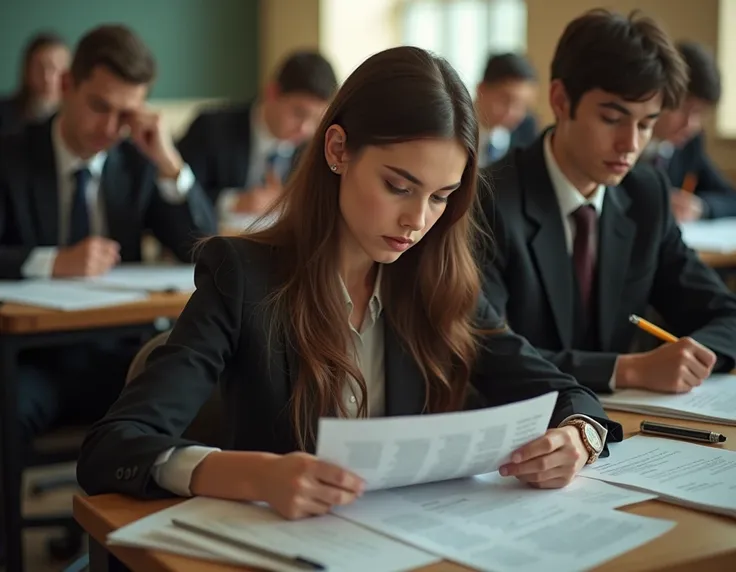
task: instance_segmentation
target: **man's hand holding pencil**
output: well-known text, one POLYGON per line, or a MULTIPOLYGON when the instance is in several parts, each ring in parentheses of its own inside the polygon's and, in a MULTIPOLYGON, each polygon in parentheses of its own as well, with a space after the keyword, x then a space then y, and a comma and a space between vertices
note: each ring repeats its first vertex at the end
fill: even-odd
POLYGON ((638 316, 631 316, 630 321, 640 328, 667 343, 652 351, 619 356, 616 364, 615 377, 616 389, 637 388, 666 393, 685 393, 698 386, 710 375, 718 359, 713 352, 689 337, 678 338, 638 316))

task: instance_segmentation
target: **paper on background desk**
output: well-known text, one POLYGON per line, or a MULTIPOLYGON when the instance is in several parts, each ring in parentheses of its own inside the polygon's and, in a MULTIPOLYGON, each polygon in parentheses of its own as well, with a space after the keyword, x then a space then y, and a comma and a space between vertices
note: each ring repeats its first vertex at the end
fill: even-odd
POLYGON ((719 374, 711 376, 701 385, 684 394, 665 394, 635 389, 625 389, 610 395, 600 395, 599 399, 604 406, 611 409, 683 419, 700 420, 736 426, 736 375, 719 374))
POLYGON ((695 221, 680 224, 680 228, 683 240, 690 248, 703 252, 727 253, 736 251, 736 218, 720 218, 722 219, 695 221))
POLYGON ((517 448, 537 438, 546 432, 556 403, 558 392, 552 392, 535 398, 498 407, 455 413, 367 419, 319 419, 316 456, 356 473, 365 480, 365 490, 373 490, 477 475, 497 470, 517 448))
POLYGON ((124 264, 111 269, 106 275, 83 279, 85 283, 117 289, 152 292, 191 292, 195 290, 194 277, 194 265, 158 265, 124 264))
POLYGON ((63 280, 23 280, 21 281, 0 281, 0 300, 4 301, 57 310, 70 311, 95 309, 136 302, 147 299, 147 293, 140 291, 109 291, 92 287, 85 283, 63 280))
POLYGON ((439 561, 439 557, 387 537, 333 515, 294 521, 286 521, 265 506, 198 497, 156 513, 117 530, 107 536, 110 544, 166 551, 191 557, 257 567, 278 572, 304 572, 299 568, 172 526, 172 518, 206 525, 213 531, 227 534, 266 548, 274 548, 285 553, 306 557, 327 565, 329 571, 362 572, 397 572, 426 566, 439 561))
POLYGON ((635 436, 618 443, 609 444, 611 456, 584 468, 580 474, 585 477, 602 480, 656 493, 664 500, 692 508, 718 513, 736 518, 736 452, 717 447, 647 436, 635 436))
POLYGON ((633 491, 592 487, 583 479, 578 479, 565 489, 546 491, 532 489, 513 478, 504 479, 496 474, 469 479, 431 483, 368 493, 351 505, 334 509, 336 514, 444 557, 477 569, 498 572, 546 572, 552 570, 576 571, 589 569, 652 540, 674 527, 674 522, 648 518, 611 510, 615 506, 652 499, 652 495, 639 496, 633 491))

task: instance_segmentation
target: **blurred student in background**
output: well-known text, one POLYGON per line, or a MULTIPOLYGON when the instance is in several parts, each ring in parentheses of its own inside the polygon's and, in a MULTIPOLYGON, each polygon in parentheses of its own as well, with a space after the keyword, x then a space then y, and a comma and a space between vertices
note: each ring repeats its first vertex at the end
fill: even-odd
POLYGON ((283 182, 293 169, 301 146, 312 137, 326 108, 337 89, 337 79, 329 62, 319 52, 299 51, 285 59, 258 99, 247 104, 203 112, 194 121, 178 145, 184 159, 188 163, 223 217, 233 212, 242 214, 261 215, 280 194, 283 182))
POLYGON ((538 130, 535 118, 529 111, 536 99, 538 87, 535 70, 525 57, 514 53, 507 53, 491 56, 488 60, 481 83, 477 87, 475 104, 480 125, 480 142, 479 165, 484 167, 501 158, 511 149, 518 147, 525 147, 535 139, 538 130))
POLYGON ((60 37, 52 33, 41 33, 31 39, 24 50, 21 65, 20 84, 16 92, 10 96, 0 100, 0 135, 18 130, 27 122, 46 120, 58 107, 61 96, 61 80, 63 72, 68 69, 70 58, 69 49, 60 37))
POLYGON ((663 111, 654 128, 653 140, 645 152, 644 159, 663 169, 667 174, 673 186, 671 200, 673 213, 678 221, 683 222, 701 219, 736 216, 736 190, 709 158, 705 148, 704 121, 719 102, 721 95, 721 78, 715 57, 703 46, 690 42, 679 42, 678 49, 689 70, 688 95, 677 109, 663 111))

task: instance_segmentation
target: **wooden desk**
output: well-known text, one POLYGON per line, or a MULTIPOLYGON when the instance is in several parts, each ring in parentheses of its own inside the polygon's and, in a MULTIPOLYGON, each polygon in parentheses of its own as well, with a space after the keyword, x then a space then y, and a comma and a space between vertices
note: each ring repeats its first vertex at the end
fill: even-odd
POLYGON ((723 268, 736 268, 736 251, 732 252, 725 253, 713 252, 698 252, 700 259, 707 265, 714 269, 723 268))
POLYGON ((129 325, 150 322, 158 318, 177 318, 191 294, 152 294, 147 300, 124 305, 72 312, 54 310, 18 304, 4 304, 0 306, 0 334, 32 334, 63 331, 67 332, 82 329, 129 325))
MULTIPOLYGON (((599 572, 669 571, 678 572, 706 570, 710 572, 733 572, 736 568, 736 520, 691 510, 657 501, 650 501, 621 509, 632 514, 676 521, 678 525, 663 536, 595 569, 599 572)), ((108 549, 103 548, 107 534, 123 526, 182 501, 172 500, 147 502, 134 500, 118 495, 102 495, 94 498, 74 497, 74 517, 90 535, 92 562, 108 549)), ((134 572, 231 572, 247 570, 247 568, 201 561, 161 552, 117 547, 110 547, 109 552, 134 572)), ((638 432, 641 415, 613 412, 611 417, 622 424, 627 438, 638 432)), ((468 568, 447 562, 423 568, 421 572, 460 572, 468 568)), ((736 450, 736 427, 710 425, 729 437, 727 443, 729 449, 736 450)), ((683 424, 703 427, 702 424, 676 421, 683 424)), ((647 419, 665 421, 661 418, 646 416, 647 419)), ((93 567, 90 572, 98 572, 93 567)))
MULTIPOLYGON (((18 427, 16 418, 17 388, 17 356, 20 351, 27 348, 52 346, 67 343, 86 343, 94 341, 101 335, 116 336, 143 336, 156 331, 155 323, 161 318, 171 320, 176 319, 189 298, 190 294, 153 294, 149 299, 136 303, 82 311, 60 311, 9 303, 0 305, 0 516, 3 520, 0 528, 7 557, 7 572, 19 572, 23 570, 22 531, 24 526, 46 526, 63 522, 64 516, 23 519, 20 506, 21 472, 19 444, 17 435, 18 427)), ((166 323, 161 327, 168 328, 166 323)))

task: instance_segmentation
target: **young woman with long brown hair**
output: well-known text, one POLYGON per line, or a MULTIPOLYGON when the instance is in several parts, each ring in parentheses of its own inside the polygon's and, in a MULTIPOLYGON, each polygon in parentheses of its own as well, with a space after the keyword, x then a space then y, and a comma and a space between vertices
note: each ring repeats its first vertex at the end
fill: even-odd
POLYGON ((400 47, 370 57, 348 79, 326 113, 316 135, 286 190, 276 226, 240 237, 209 239, 199 254, 195 275, 197 289, 165 344, 153 353, 144 372, 128 386, 106 417, 93 428, 85 441, 78 467, 79 481, 88 493, 119 492, 142 497, 189 494, 264 501, 289 519, 327 512, 332 505, 349 503, 362 491, 359 477, 313 457, 316 422, 320 416, 368 417, 444 412, 464 409, 469 389, 477 392, 490 407, 555 391, 560 392, 550 431, 523 448, 501 472, 544 487, 563 487, 596 452, 586 448, 591 431, 606 441, 606 427, 621 429, 607 419, 593 394, 540 358, 524 340, 505 329, 482 296, 472 248, 476 233, 471 216, 476 190, 478 129, 470 96, 454 70, 443 60, 417 48, 400 47), (223 396, 228 438, 227 451, 203 447, 180 437, 217 385, 223 396))

